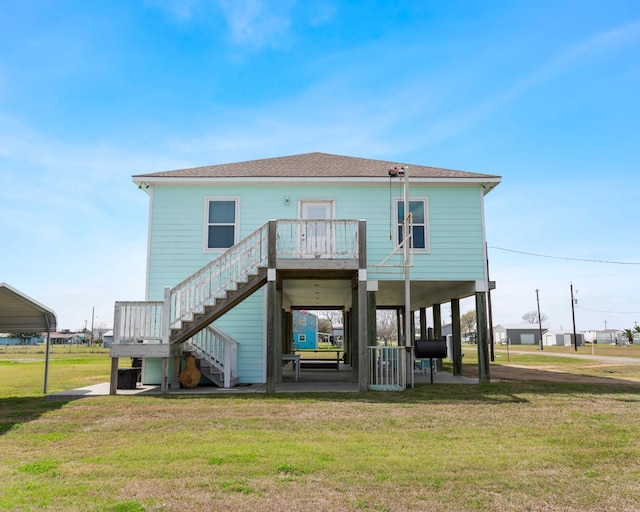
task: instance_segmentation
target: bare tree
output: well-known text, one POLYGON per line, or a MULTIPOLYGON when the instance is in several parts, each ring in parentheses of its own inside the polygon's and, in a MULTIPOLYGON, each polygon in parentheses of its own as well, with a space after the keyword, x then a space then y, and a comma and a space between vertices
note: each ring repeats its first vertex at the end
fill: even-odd
POLYGON ((397 327, 397 315, 395 310, 388 310, 382 309, 377 311, 376 321, 377 338, 386 344, 392 341, 397 341, 398 334, 397 327))
MULTIPOLYGON (((533 324, 537 324, 538 322, 538 315, 537 311, 530 311, 526 313, 521 317, 526 323, 533 324)), ((544 324, 547 320, 547 316, 543 313, 541 313, 540 316, 540 322, 544 324)))
POLYGON ((460 323, 461 329, 463 333, 471 333, 475 332, 476 328, 476 311, 471 311, 464 314, 460 317, 460 323))
POLYGON ((325 317, 318 317, 317 324, 317 328, 319 333, 326 333, 331 334, 333 331, 333 325, 329 319, 325 317))
POLYGON ((323 318, 327 320, 332 326, 343 325, 343 312, 340 310, 323 310, 317 312, 319 318, 323 318))

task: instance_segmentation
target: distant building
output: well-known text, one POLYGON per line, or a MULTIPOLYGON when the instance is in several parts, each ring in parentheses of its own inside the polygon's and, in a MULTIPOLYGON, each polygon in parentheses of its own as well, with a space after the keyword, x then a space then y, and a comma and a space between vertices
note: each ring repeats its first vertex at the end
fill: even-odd
POLYGON ((24 337, 12 336, 8 334, 0 334, 0 345, 35 345, 39 343, 43 343, 45 338, 42 336, 36 336, 24 337))
POLYGON ((607 329, 596 332, 596 344, 605 344, 616 345, 624 343, 623 338, 623 331, 616 329, 607 329))
POLYGON ((306 349, 317 349, 318 327, 318 320, 316 316, 305 311, 299 310, 293 310, 293 350, 306 349))
MULTIPOLYGON (((500 324, 494 327, 494 342, 497 344, 505 344, 508 342, 509 345, 537 345, 540 341, 540 329, 538 325, 525 323, 526 324, 500 324)), ((547 329, 543 328, 543 336, 547 329)))
MULTIPOLYGON (((546 346, 574 346, 573 337, 573 333, 565 330, 556 331, 546 330, 543 333, 543 344, 546 346)), ((577 346, 583 346, 585 343, 585 335, 582 333, 576 333, 577 346)))

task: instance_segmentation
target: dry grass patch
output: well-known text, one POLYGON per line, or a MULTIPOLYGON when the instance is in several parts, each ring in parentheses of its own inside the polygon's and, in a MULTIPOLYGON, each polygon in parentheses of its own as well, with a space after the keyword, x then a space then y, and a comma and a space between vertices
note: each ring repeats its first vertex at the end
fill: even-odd
POLYGON ((314 509, 356 511, 533 510, 635 510, 640 472, 638 390, 623 388, 591 388, 550 384, 505 383, 480 386, 425 386, 402 393, 175 398, 147 397, 104 397, 59 403, 3 401, 0 419, 10 415, 15 426, 0 436, 0 478, 9 484, 0 490, 0 508, 8 510, 131 510, 160 511, 189 509, 212 510, 305 510, 314 509))

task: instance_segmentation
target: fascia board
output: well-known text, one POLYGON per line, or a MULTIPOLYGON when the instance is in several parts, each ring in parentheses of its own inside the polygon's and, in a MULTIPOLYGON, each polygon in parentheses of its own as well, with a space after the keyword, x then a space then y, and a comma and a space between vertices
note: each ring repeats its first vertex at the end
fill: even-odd
MULTIPOLYGON (((214 185, 258 184, 262 185, 279 184, 307 184, 311 183, 328 184, 352 184, 357 185, 370 184, 388 185, 389 177, 374 178, 368 177, 187 177, 153 177, 133 176, 133 182, 145 191, 145 185, 173 185, 177 186, 214 185)), ((502 182, 500 177, 455 178, 410 177, 410 183, 435 184, 451 186, 462 185, 486 185, 491 188, 502 182)))

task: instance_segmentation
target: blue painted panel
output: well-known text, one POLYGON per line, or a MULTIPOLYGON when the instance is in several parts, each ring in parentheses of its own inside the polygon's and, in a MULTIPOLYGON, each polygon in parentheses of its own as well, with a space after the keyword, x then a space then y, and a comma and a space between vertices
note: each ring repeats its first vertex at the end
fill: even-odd
POLYGON ((293 313, 293 350, 304 349, 317 349, 317 317, 314 315, 304 311, 294 310, 293 313))

